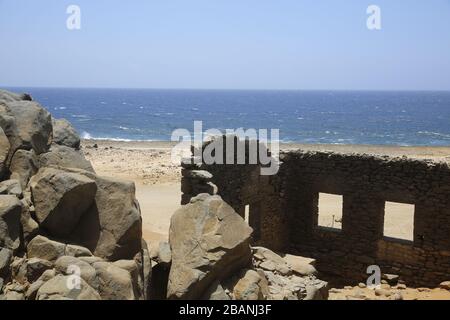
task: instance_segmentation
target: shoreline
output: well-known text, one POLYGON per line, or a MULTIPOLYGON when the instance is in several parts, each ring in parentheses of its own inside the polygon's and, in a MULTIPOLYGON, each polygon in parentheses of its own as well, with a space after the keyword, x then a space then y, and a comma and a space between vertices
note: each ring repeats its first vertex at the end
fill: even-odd
MULTIPOLYGON (((414 158, 450 162, 450 145, 446 146, 407 146, 385 145, 353 144, 318 144, 296 143, 280 143, 280 150, 285 150, 300 149, 310 151, 329 151, 341 153, 352 153, 376 155, 384 155, 396 157, 403 156, 414 158)), ((143 140, 130 141, 99 139, 82 139, 82 145, 87 146, 96 144, 101 147, 125 148, 131 150, 167 150, 178 144, 178 142, 166 141, 141 141, 143 140)))

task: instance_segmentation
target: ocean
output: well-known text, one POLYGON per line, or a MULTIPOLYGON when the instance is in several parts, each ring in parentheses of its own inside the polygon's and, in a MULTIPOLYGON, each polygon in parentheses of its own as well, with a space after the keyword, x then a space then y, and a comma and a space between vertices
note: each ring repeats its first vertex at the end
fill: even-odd
POLYGON ((450 92, 419 92, 407 91, 403 92, 361 91, 264 91, 230 90, 168 90, 146 89, 85 89, 41 88, 7 88, 13 91, 29 93, 57 118, 67 118, 84 138, 128 140, 170 140, 173 129, 186 128, 192 132, 194 121, 203 121, 203 128, 232 129, 244 128, 267 129, 279 129, 281 142, 337 144, 405 145, 450 146, 450 92))

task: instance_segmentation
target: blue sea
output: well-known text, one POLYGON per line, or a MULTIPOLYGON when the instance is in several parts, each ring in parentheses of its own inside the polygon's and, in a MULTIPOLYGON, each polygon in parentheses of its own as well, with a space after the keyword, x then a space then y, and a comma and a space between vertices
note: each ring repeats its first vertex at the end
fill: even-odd
POLYGON ((280 129, 280 140, 288 142, 339 144, 416 145, 450 146, 450 92, 407 92, 347 91, 255 91, 233 90, 168 90, 146 89, 90 89, 10 88, 10 90, 29 93, 56 117, 68 119, 84 138, 128 140, 170 140, 172 131, 178 128, 193 130, 193 123, 197 120, 203 121, 203 128, 234 129, 240 128, 271 129, 280 129))

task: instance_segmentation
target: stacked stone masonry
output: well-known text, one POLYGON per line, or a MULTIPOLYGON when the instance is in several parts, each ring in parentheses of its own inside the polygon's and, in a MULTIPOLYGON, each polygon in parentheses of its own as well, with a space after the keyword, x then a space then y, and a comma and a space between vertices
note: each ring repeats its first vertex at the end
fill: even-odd
MULTIPOLYGON (((296 150, 280 153, 279 173, 269 176, 261 175, 259 164, 193 164, 194 158, 183 162, 182 203, 187 203, 192 197, 201 193, 218 194, 239 213, 244 217, 246 205, 249 207, 249 224, 254 229, 253 238, 254 245, 260 245, 276 250, 316 258, 319 271, 342 277, 350 281, 364 281, 368 278, 367 266, 378 265, 384 274, 396 274, 410 285, 425 286, 434 286, 450 278, 450 169, 447 163, 413 159, 361 154, 345 154, 296 150), (386 201, 414 205, 414 240, 410 241, 388 238, 383 235, 386 201), (319 227, 318 222, 318 203, 319 193, 343 195, 342 230, 319 227)), ((248 161, 248 140, 246 157, 248 161)))

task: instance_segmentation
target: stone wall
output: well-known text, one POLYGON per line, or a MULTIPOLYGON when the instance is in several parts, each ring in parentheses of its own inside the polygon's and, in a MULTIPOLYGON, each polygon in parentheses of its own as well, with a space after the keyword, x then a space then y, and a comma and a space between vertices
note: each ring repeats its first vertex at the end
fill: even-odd
POLYGON ((316 258, 320 271, 344 277, 349 280, 360 281, 367 279, 366 269, 370 265, 379 265, 383 273, 397 274, 410 285, 436 285, 450 277, 450 172, 448 164, 413 159, 351 154, 340 154, 328 152, 304 152, 300 150, 287 152, 280 155, 281 162, 278 174, 271 176, 260 176, 260 165, 213 164, 183 165, 183 203, 188 202, 191 197, 202 192, 213 194, 217 193, 243 216, 246 204, 250 206, 249 223, 254 230, 254 243, 269 248, 316 258), (414 222, 414 241, 406 241, 383 237, 385 201, 411 204, 415 205, 414 222), (320 192, 343 195, 342 230, 318 227, 318 196, 320 192))

